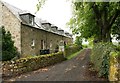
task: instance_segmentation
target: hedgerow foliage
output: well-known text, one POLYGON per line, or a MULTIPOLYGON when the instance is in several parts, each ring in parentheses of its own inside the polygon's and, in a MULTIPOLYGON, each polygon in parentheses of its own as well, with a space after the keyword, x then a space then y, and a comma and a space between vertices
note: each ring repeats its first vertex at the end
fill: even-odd
POLYGON ((109 72, 110 63, 109 65, 110 55, 109 57, 110 53, 110 52, 115 51, 115 46, 113 44, 109 43, 97 43, 99 44, 95 44, 92 50, 91 59, 91 61, 94 65, 94 69, 98 71, 99 78, 100 77, 104 77, 108 78, 109 72))
POLYGON ((65 57, 69 56, 74 53, 81 50, 82 48, 82 46, 74 45, 70 45, 72 46, 66 46, 65 49, 64 53, 65 57))
POLYGON ((2 27, 2 41, 1 39, 2 43, 1 42, 2 46, 2 55, 0 56, 0 60, 5 61, 13 59, 13 58, 19 54, 17 51, 17 49, 14 45, 14 41, 12 41, 11 34, 8 30, 8 32, 5 31, 4 27, 2 27))

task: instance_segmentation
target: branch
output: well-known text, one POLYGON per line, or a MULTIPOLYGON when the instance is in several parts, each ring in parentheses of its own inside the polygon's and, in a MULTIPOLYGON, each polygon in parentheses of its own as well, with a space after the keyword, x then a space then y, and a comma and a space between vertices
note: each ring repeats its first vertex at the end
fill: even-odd
POLYGON ((116 19, 120 14, 120 10, 116 10, 116 11, 114 15, 110 17, 109 22, 110 26, 112 26, 116 19))

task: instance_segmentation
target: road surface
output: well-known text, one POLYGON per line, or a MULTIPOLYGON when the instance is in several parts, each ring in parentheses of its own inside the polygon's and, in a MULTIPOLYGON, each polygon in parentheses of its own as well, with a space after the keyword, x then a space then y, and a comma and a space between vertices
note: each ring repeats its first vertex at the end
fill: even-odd
POLYGON ((102 80, 95 76, 91 76, 87 73, 89 73, 88 70, 89 70, 88 68, 88 64, 90 60, 90 54, 91 50, 89 49, 85 49, 79 54, 77 54, 79 55, 69 60, 65 61, 64 61, 61 63, 55 64, 55 65, 44 68, 31 72, 24 74, 20 76, 19 76, 9 79, 11 81, 98 81, 102 80))

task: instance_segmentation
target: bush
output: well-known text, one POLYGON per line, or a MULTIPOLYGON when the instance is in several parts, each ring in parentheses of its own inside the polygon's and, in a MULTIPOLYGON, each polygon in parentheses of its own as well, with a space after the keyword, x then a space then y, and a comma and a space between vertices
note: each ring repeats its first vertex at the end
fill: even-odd
POLYGON ((120 51, 120 45, 115 48, 117 49, 115 50, 120 51))
POLYGON ((67 46, 65 49, 64 53, 65 57, 66 57, 82 49, 82 47, 77 45, 73 45, 71 46, 67 46))
POLYGON ((75 40, 76 38, 75 43, 77 45, 82 46, 82 42, 83 38, 80 36, 76 36, 75 40))
POLYGON ((110 66, 109 62, 110 56, 109 55, 111 51, 115 51, 115 46, 113 44, 109 43, 98 43, 96 44, 95 44, 92 50, 91 59, 91 61, 94 65, 94 69, 98 71, 99 78, 100 77, 104 77, 108 78, 109 72, 109 66, 110 66))
POLYGON ((12 40, 11 35, 9 31, 7 33, 4 28, 3 26, 2 29, 2 44, 1 42, 2 46, 2 57, 1 55, 0 60, 5 61, 10 60, 19 54, 17 51, 17 49, 18 48, 14 47, 14 42, 12 40))

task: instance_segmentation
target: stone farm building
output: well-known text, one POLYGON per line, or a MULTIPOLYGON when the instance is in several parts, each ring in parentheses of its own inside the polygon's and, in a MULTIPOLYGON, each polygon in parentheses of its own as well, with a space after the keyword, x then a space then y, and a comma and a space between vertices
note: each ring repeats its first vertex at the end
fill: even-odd
POLYGON ((4 26, 5 28, 5 30, 10 31, 10 32, 15 43, 14 44, 18 49, 21 55, 21 57, 24 57, 28 55, 38 55, 40 54, 40 50, 48 49, 51 51, 49 52, 54 52, 57 46, 59 46, 60 42, 62 41, 66 44, 71 44, 73 39, 71 34, 67 33, 69 32, 64 32, 64 30, 60 29, 56 26, 46 21, 42 20, 38 18, 34 15, 29 12, 25 11, 24 11, 13 6, 5 2, 1 1, 0 2, 0 26, 4 26))

